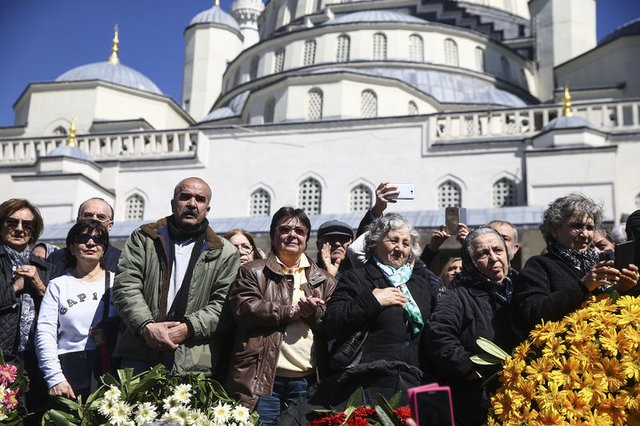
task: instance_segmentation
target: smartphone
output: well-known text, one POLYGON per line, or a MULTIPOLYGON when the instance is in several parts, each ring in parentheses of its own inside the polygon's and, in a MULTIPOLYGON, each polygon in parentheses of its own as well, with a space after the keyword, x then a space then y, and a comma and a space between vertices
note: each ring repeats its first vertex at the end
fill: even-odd
POLYGON ((617 244, 615 245, 614 266, 616 269, 620 270, 623 268, 627 268, 629 264, 636 264, 635 241, 628 241, 628 242, 617 244))
POLYGON ((416 422, 418 426, 454 426, 454 420, 453 407, 450 388, 447 386, 441 386, 436 383, 429 384, 408 389, 407 393, 413 418, 416 422))
POLYGON ((415 199, 414 198, 414 184, 402 183, 392 183, 388 185, 397 188, 398 194, 389 195, 387 199, 411 200, 415 199))
POLYGON ((447 232, 451 235, 456 235, 457 233, 459 223, 466 223, 466 211, 464 208, 456 207, 445 207, 445 223, 447 228, 447 232))

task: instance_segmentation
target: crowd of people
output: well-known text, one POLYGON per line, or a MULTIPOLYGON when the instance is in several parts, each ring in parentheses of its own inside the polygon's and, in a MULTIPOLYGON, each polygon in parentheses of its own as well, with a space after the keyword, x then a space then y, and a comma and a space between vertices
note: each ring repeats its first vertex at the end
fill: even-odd
MULTIPOLYGON (((638 294, 639 271, 635 264, 614 267, 612 238, 601 226, 603 208, 584 195, 570 194, 550 202, 539 226, 547 246, 543 253, 528 260, 520 272, 510 265, 519 248, 517 228, 500 218, 472 229, 460 222, 454 236, 444 224, 436 229, 423 249, 415 227, 400 214, 384 212, 398 189, 385 181, 377 187, 375 204, 364 216, 356 232, 346 223, 334 220, 318 226, 316 262, 306 253, 312 226, 304 210, 282 206, 272 217, 269 233, 271 248, 265 254, 248 231, 236 228, 219 237, 207 220, 213 195, 206 181, 193 176, 177 183, 171 201, 172 214, 134 230, 120 251, 108 241, 113 222, 113 209, 104 199, 92 198, 82 203, 62 249, 38 241, 45 224, 36 206, 24 199, 10 199, 0 204, 0 348, 7 362, 23 363, 31 384, 20 405, 30 413, 24 424, 39 424, 39 416, 60 396, 75 398, 95 391, 100 373, 130 367, 136 375, 162 363, 172 374, 203 373, 220 381, 231 396, 258 413, 262 424, 306 424, 315 408, 343 410, 351 393, 362 387, 365 403, 374 403, 379 393, 388 398, 400 391, 405 400, 407 388, 435 382, 451 387, 456 425, 482 425, 498 382, 485 383, 498 367, 475 365, 470 358, 481 351, 475 341, 482 336, 509 352, 540 322, 561 319, 593 295, 615 287, 621 293, 638 294), (431 269, 442 244, 453 236, 460 244, 460 254, 445 260, 442 270, 431 269)), ((627 238, 640 241, 640 210, 627 218, 627 238)))

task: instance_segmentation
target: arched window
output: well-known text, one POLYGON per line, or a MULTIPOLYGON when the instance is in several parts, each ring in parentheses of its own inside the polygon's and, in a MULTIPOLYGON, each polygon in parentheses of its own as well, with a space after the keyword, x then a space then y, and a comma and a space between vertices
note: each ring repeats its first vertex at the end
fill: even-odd
POLYGON ((387 60, 387 39, 385 35, 381 33, 376 33, 373 37, 373 60, 387 60))
POLYGON ((343 35, 338 36, 337 56, 336 59, 337 62, 348 62, 350 58, 350 40, 349 36, 343 34, 343 35))
POLYGON ((300 184, 298 191, 298 198, 297 207, 302 209, 309 215, 317 215, 321 213, 321 187, 319 182, 312 178, 308 178, 300 184))
POLYGON ((361 113, 362 117, 369 118, 378 116, 378 108, 377 95, 371 90, 368 89, 361 92, 361 113))
POLYGON ((283 71, 284 67, 285 55, 285 50, 284 48, 280 48, 275 51, 274 69, 274 73, 278 73, 283 71))
POLYGON ((457 66, 459 65, 457 45, 455 41, 449 38, 444 40, 445 56, 445 64, 453 66, 457 66))
POLYGON ((461 190, 459 185, 451 180, 447 180, 441 184, 438 188, 437 197, 437 204, 440 209, 447 207, 461 207, 462 203, 461 190))
POLYGON ((408 115, 418 115, 419 113, 418 107, 414 101, 409 101, 408 104, 408 115))
POLYGON ((501 63, 502 73, 506 80, 511 80, 512 77, 511 70, 509 63, 506 57, 502 55, 501 59, 501 63))
POLYGON ((258 189, 253 191, 250 197, 249 216, 270 216, 270 202, 271 202, 269 193, 263 189, 258 189))
POLYGON ((126 199, 125 212, 125 220, 142 220, 144 217, 144 200, 139 194, 135 194, 130 196, 126 199))
POLYGON ((414 62, 424 62, 424 45, 422 37, 416 34, 412 34, 409 38, 409 46, 410 60, 414 62))
POLYGON ((475 50, 475 60, 476 70, 483 72, 486 70, 485 57, 485 50, 480 47, 476 47, 475 50))
POLYGON ((62 126, 58 126, 53 130, 53 134, 55 135, 66 136, 67 134, 67 130, 62 126))
POLYGON ((305 66, 314 64, 315 62, 316 50, 316 41, 314 40, 307 40, 306 42, 305 40, 304 56, 303 61, 305 66))
POLYGON ((307 120, 321 120, 323 115, 323 91, 317 88, 309 90, 308 94, 307 111, 307 120))
POLYGON ((494 183, 493 188, 493 206, 497 208, 503 207, 514 206, 518 205, 518 200, 516 186, 514 181, 510 179, 506 178, 502 178, 494 183))
POLYGON ((265 104, 264 111, 264 115, 263 117, 264 123, 273 123, 274 121, 275 109, 275 99, 273 98, 269 98, 265 104))
POLYGON ((251 61, 249 70, 250 78, 251 80, 255 80, 257 78, 259 62, 260 58, 256 55, 251 61))
POLYGON ((367 211, 371 207, 372 203, 373 195, 371 189, 364 185, 360 184, 353 188, 350 193, 350 212, 360 212, 367 211))

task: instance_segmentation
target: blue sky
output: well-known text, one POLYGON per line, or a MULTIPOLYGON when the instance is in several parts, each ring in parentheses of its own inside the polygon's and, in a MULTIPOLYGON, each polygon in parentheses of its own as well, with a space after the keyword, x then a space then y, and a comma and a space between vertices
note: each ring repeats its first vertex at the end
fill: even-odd
MULTIPOLYGON (((110 52, 114 24, 118 24, 120 28, 120 58, 122 63, 141 72, 152 80, 163 92, 179 102, 182 79, 182 67, 184 51, 183 32, 192 17, 212 6, 214 0, 0 0, 0 127, 14 124, 13 104, 30 82, 52 81, 62 73, 77 66, 107 60, 110 52)), ((622 24, 640 16, 640 0, 597 0, 598 40, 622 24)), ((232 0, 221 0, 221 6, 228 11, 232 0)))

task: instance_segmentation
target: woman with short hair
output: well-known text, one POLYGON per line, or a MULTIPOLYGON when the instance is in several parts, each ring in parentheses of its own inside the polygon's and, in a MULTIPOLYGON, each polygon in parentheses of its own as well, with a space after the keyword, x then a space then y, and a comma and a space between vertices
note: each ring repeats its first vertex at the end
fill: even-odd
POLYGON ((624 293, 637 284, 639 276, 637 268, 634 264, 620 270, 613 267, 613 261, 598 262, 598 254, 592 245, 595 229, 600 226, 602 219, 602 208, 591 199, 580 194, 574 193, 554 200, 543 214, 543 220, 540 229, 546 242, 546 253, 529 259, 517 278, 514 288, 514 302, 520 318, 523 337, 541 321, 556 321, 578 308, 592 295, 611 285, 618 283, 619 292, 624 293))
POLYGON ((228 240, 238 249, 240 256, 240 263, 243 264, 258 259, 262 259, 263 257, 259 249, 256 245, 253 236, 247 231, 243 229, 232 229, 225 234, 224 238, 228 240))

